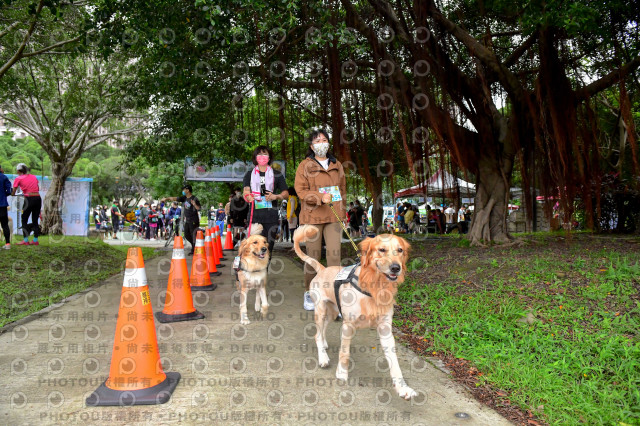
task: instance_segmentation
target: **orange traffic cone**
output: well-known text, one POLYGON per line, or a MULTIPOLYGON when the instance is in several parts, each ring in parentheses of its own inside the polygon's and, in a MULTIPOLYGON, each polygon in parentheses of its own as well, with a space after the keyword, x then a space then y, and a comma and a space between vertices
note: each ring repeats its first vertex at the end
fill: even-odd
POLYGON ((87 406, 121 406, 163 404, 169 400, 181 377, 179 373, 164 373, 161 364, 149 291, 141 248, 133 247, 128 250, 125 273, 118 314, 110 370, 107 380, 94 391, 86 400, 87 406))
POLYGON ((217 286, 217 284, 212 284, 209 274, 208 264, 205 252, 204 241, 202 230, 197 230, 196 244, 192 261, 192 265, 190 277, 191 290, 213 291, 217 286))
POLYGON ((216 263, 215 255, 216 255, 214 246, 211 240, 211 229, 207 228, 205 232, 205 241, 204 239, 205 252, 208 268, 208 273, 213 276, 218 276, 222 274, 217 270, 216 263))
POLYGON ((216 236, 217 248, 218 246, 219 260, 222 261, 227 260, 224 256, 221 240, 222 240, 222 230, 216 224, 215 228, 216 236))
POLYGON ((219 268, 226 266, 221 264, 222 253, 223 252, 219 251, 217 239, 218 232, 217 231, 217 226, 214 226, 214 227, 211 232, 212 234, 212 246, 214 250, 214 259, 218 268, 219 268))
POLYGON ((232 232, 231 224, 228 224, 227 228, 227 232, 225 238, 225 244, 223 250, 226 251, 230 250, 234 250, 234 248, 232 232))
POLYGON ((174 245, 165 302, 165 306, 162 312, 156 312, 156 318, 162 323, 183 321, 201 319, 205 317, 202 313, 196 310, 193 304, 191 288, 189 282, 189 275, 184 251, 183 240, 179 235, 174 238, 174 245))

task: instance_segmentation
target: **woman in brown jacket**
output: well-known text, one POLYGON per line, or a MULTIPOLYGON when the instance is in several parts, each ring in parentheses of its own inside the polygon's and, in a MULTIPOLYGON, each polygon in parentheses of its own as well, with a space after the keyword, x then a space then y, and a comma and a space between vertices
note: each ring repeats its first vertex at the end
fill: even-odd
MULTIPOLYGON (((297 168, 294 186, 301 203, 301 210, 299 220, 300 224, 312 224, 320 229, 317 240, 306 242, 307 254, 318 261, 321 257, 322 241, 323 235, 326 249, 327 266, 339 266, 341 261, 341 239, 342 227, 328 204, 332 201, 334 209, 342 221, 346 216, 346 180, 343 166, 332 154, 328 153, 329 146, 328 133, 323 129, 312 130, 309 139, 309 149, 306 157, 297 168)), ((304 310, 314 310, 314 305, 309 292, 310 283, 315 275, 315 271, 305 262, 305 281, 304 310)))

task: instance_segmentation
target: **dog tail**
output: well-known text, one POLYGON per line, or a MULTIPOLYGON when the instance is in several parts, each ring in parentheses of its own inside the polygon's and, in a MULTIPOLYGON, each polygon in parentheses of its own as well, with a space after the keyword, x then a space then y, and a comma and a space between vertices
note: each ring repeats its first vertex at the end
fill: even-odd
POLYGON ((294 245, 294 250, 299 257, 306 263, 313 267, 317 274, 318 273, 326 268, 318 261, 305 254, 300 247, 300 243, 305 242, 317 236, 318 232, 319 232, 318 228, 312 225, 301 225, 295 232, 293 237, 294 245))
POLYGON ((263 230, 263 225, 258 223, 257 223, 251 225, 251 231, 249 236, 261 234, 263 230))

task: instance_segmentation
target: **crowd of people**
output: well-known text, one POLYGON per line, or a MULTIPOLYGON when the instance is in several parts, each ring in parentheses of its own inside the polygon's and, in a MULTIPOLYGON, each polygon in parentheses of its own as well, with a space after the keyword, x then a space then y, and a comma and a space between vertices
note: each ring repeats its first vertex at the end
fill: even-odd
MULTIPOLYGON (((465 203, 456 211, 453 204, 449 204, 446 209, 437 208, 432 208, 428 205, 425 206, 426 214, 426 231, 441 234, 446 234, 456 231, 464 235, 468 232, 471 219, 471 211, 465 203)), ((396 209, 395 220, 397 224, 398 231, 402 233, 417 233, 424 222, 421 216, 417 205, 413 205, 408 202, 396 204, 396 209)))

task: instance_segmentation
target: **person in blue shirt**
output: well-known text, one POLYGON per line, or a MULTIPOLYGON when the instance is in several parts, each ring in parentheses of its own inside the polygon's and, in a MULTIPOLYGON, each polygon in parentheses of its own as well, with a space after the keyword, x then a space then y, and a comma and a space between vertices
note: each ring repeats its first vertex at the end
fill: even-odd
POLYGON ((169 226, 173 227, 176 236, 179 236, 179 222, 181 214, 181 209, 178 205, 177 202, 173 202, 170 207, 167 214, 167 219, 169 223, 169 226))
POLYGON ((10 181, 5 175, 3 170, 0 165, 0 224, 2 228, 5 240, 5 244, 2 249, 10 249, 10 245, 11 231, 9 227, 8 216, 8 202, 7 197, 11 195, 12 191, 12 186, 10 181))
POLYGON ((222 203, 219 203, 219 207, 216 212, 215 217, 216 224, 219 228, 219 232, 222 232, 224 229, 224 222, 226 218, 226 214, 222 203))

